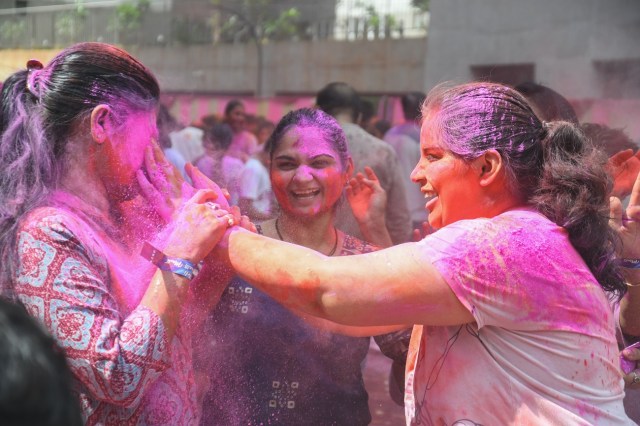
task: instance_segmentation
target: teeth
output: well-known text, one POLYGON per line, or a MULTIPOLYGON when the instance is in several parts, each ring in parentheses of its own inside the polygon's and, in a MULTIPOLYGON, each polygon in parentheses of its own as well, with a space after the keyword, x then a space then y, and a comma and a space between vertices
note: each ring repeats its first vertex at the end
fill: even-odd
POLYGON ((306 191, 295 191, 292 193, 296 196, 301 197, 312 196, 317 194, 321 191, 317 190, 308 190, 306 191))

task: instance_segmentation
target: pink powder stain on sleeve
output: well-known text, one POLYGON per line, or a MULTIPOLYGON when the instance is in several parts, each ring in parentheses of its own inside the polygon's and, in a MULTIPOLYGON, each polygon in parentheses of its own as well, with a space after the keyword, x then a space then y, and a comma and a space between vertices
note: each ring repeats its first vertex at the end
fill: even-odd
MULTIPOLYGON (((540 229, 539 221, 531 223, 520 217, 503 219, 512 222, 499 229, 485 227, 482 232, 472 232, 465 235, 474 239, 467 241, 456 241, 456 246, 466 253, 466 261, 469 266, 464 266, 460 269, 473 271, 480 280, 459 277, 457 285, 467 286, 477 297, 490 300, 499 308, 504 302, 515 306, 506 307, 515 314, 514 322, 538 322, 552 328, 583 331, 587 324, 601 324, 601 315, 609 315, 604 293, 582 260, 569 243, 563 230, 553 225, 548 229, 540 229), (538 229, 532 233, 526 229, 538 229), (549 315, 549 310, 553 310, 554 315, 549 315), (486 247, 476 251, 475 247, 486 247), (591 309, 596 306, 603 309, 591 309)), ((455 265, 449 275, 456 277, 455 265)))

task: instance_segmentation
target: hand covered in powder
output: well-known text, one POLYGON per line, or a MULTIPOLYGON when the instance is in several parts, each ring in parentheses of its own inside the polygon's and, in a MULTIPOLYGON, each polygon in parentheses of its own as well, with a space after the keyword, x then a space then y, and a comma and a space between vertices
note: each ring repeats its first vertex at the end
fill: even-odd
POLYGON ((390 236, 386 227, 385 212, 387 204, 387 196, 385 191, 381 186, 379 181, 373 170, 369 167, 365 167, 365 174, 359 173, 349 181, 348 185, 345 190, 347 198, 364 239, 369 242, 382 248, 389 247, 393 244, 390 236))
POLYGON ((353 178, 349 182, 346 188, 346 196, 354 215, 358 223, 370 223, 378 225, 381 224, 384 226, 385 220, 385 212, 387 201, 386 191, 382 188, 378 179, 373 170, 369 167, 365 167, 365 174, 359 173, 353 178))
POLYGON ((630 201, 628 207, 624 210, 620 198, 610 197, 610 225, 618 235, 622 244, 619 250, 618 257, 625 259, 640 259, 640 174, 637 174, 631 192, 630 201))
POLYGON ((630 194, 634 183, 640 171, 640 151, 634 154, 632 149, 628 149, 619 152, 611 156, 607 164, 609 172, 614 180, 614 186, 611 194, 616 197, 623 198, 630 194))
MULTIPOLYGON (((640 369, 634 368, 631 370, 623 371, 623 377, 625 382, 625 386, 632 389, 640 389, 640 369)), ((621 351, 621 357, 629 361, 625 364, 637 366, 636 362, 640 361, 640 349, 636 347, 628 347, 621 351)))
POLYGON ((422 240, 423 238, 432 233, 436 230, 430 225, 428 221, 424 221, 422 225, 421 229, 414 229, 412 233, 412 241, 417 242, 422 240))
POLYGON ((176 217, 164 251, 167 256, 185 259, 196 264, 205 258, 223 237, 227 229, 235 225, 237 220, 232 213, 224 209, 218 204, 213 202, 219 196, 212 190, 198 190, 184 205, 178 212, 176 217))
POLYGON ((222 189, 197 168, 190 163, 187 163, 185 167, 185 171, 193 183, 193 186, 197 189, 206 189, 214 191, 217 195, 217 203, 224 209, 229 209, 229 203, 230 195, 226 189, 222 189))
POLYGON ((196 193, 195 189, 188 183, 184 179, 176 167, 167 160, 157 143, 154 143, 145 149, 144 170, 138 170, 137 175, 138 182, 142 190, 143 195, 165 222, 170 222, 184 203, 196 193))

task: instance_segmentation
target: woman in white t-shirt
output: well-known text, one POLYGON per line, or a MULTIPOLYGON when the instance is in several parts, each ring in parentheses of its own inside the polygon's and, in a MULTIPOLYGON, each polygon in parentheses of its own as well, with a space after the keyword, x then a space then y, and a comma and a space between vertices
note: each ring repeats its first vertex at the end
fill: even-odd
POLYGON ((563 122, 542 123, 522 96, 506 86, 488 83, 472 83, 450 88, 439 88, 431 92, 424 106, 421 134, 421 157, 411 176, 428 199, 429 224, 439 230, 420 241, 358 256, 330 258, 307 249, 239 230, 230 231, 226 245, 230 261, 238 274, 287 306, 342 324, 363 327, 415 324, 407 366, 405 404, 407 424, 629 424, 622 405, 623 381, 619 370, 613 318, 606 294, 621 296, 626 290, 614 256, 614 231, 608 227, 609 179, 603 166, 604 161, 574 124, 563 122))

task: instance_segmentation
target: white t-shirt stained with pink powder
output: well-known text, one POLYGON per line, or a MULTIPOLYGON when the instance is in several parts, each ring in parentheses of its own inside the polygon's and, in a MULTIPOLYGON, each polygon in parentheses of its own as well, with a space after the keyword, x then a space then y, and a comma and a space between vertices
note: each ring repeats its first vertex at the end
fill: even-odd
POLYGON ((427 237, 419 243, 425 259, 434 265, 462 303, 472 314, 477 322, 465 326, 445 327, 415 326, 408 357, 405 396, 407 424, 436 425, 540 425, 633 424, 626 416, 622 404, 624 385, 619 369, 613 318, 606 295, 580 256, 570 243, 566 231, 533 210, 513 210, 493 218, 459 221, 427 237))

